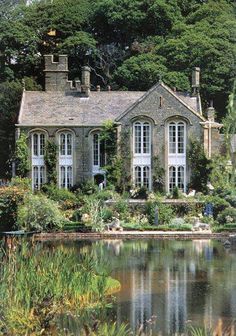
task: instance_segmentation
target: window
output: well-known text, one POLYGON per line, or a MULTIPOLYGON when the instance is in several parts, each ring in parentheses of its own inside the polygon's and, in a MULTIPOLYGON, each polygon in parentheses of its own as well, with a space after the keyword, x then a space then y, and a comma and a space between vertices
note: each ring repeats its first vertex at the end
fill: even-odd
POLYGON ((46 173, 44 161, 45 147, 45 133, 41 132, 35 132, 31 134, 32 150, 32 186, 34 190, 36 190, 40 189, 42 185, 46 182, 46 173))
POLYGON ((144 187, 148 189, 150 188, 150 167, 148 166, 136 166, 134 167, 135 187, 137 188, 144 187))
POLYGON ((69 132, 61 132, 59 135, 59 187, 67 189, 73 186, 73 137, 72 133, 68 131, 69 132))
POLYGON ((141 122, 139 121, 134 123, 134 154, 150 154, 150 124, 147 122, 141 122))
POLYGON ((184 192, 185 190, 185 167, 183 166, 170 166, 169 169, 169 191, 172 193, 175 187, 178 187, 178 189, 184 192))
POLYGON ((100 167, 104 167, 106 163, 105 143, 105 142, 100 139, 99 137, 99 133, 94 133, 93 136, 93 166, 100 168, 100 167))
POLYGON ((169 127, 169 154, 184 154, 185 152, 185 123, 181 121, 182 122, 170 122, 169 127))
POLYGON ((32 148, 33 156, 44 156, 45 148, 45 134, 43 133, 37 132, 32 134, 32 148))
POLYGON ((45 171, 45 167, 43 166, 33 166, 33 189, 35 190, 39 190, 46 181, 45 171))
POLYGON ((61 133, 60 136, 60 156, 71 156, 72 154, 72 134, 68 132, 64 133, 61 133))
POLYGON ((72 187, 72 166, 60 166, 60 187, 63 188, 67 189, 71 187, 72 187))

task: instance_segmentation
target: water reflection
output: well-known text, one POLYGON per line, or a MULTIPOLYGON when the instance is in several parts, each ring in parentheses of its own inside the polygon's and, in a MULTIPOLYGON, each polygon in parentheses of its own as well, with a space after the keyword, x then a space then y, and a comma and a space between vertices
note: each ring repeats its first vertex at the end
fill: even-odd
MULTIPOLYGON (((119 324, 126 321, 134 331, 141 327, 144 331, 151 332, 153 336, 185 334, 187 324, 210 328, 215 331, 214 335, 236 335, 234 330, 236 313, 236 251, 224 249, 222 243, 208 240, 180 241, 136 240, 138 241, 104 240, 104 241, 75 242, 79 253, 91 251, 107 263, 112 271, 112 276, 120 281, 122 286, 121 291, 116 294, 116 302, 111 313, 108 318, 115 320, 119 324), (224 332, 227 328, 229 333, 224 332)), ((70 330, 76 333, 76 321, 70 321, 70 330)), ((69 250, 71 242, 62 245, 69 250)))
POLYGON ((100 242, 93 244, 92 249, 101 248, 109 253, 109 259, 114 277, 120 280, 123 289, 117 295, 117 301, 115 312, 118 323, 128 322, 134 331, 142 324, 147 331, 152 330, 153 334, 173 335, 177 333, 184 333, 186 329, 186 323, 201 326, 205 325, 210 328, 216 329, 219 319, 222 318, 223 328, 231 325, 236 314, 236 254, 227 255, 221 243, 208 240, 184 241, 164 241, 144 240, 146 241, 106 242, 100 242))

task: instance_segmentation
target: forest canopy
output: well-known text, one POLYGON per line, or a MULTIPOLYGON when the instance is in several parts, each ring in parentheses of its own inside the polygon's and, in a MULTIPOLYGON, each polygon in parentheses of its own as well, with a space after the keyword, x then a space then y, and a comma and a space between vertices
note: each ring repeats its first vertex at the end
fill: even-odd
MULTIPOLYGON (((182 91, 191 91, 191 71, 194 66, 201 67, 201 93, 205 107, 209 101, 213 99, 219 121, 225 116, 228 96, 231 90, 235 76, 236 34, 236 8, 233 0, 84 0, 21 0, 1 0, 0 5, 0 145, 1 164, 8 159, 9 149, 14 143, 14 126, 19 106, 20 93, 23 78, 27 89, 43 89, 44 82, 43 69, 43 55, 64 53, 69 55, 70 80, 80 76, 81 66, 89 64, 92 70, 92 87, 112 85, 113 90, 147 90, 161 77, 166 84, 182 91)), ((6 171, 6 165, 2 166, 1 171, 6 171)))

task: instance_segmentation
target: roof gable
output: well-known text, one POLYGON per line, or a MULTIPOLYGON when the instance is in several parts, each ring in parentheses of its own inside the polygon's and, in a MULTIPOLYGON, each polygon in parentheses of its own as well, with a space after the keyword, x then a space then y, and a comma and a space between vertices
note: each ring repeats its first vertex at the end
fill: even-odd
POLYGON ((198 112, 202 109, 197 108, 197 99, 195 96, 195 104, 192 104, 192 101, 191 105, 196 105, 195 108, 192 106, 190 106, 190 102, 191 97, 188 97, 181 94, 181 95, 176 93, 161 81, 160 81, 155 85, 136 101, 123 112, 116 120, 118 122, 130 112, 147 99, 151 95, 160 88, 164 89, 167 93, 168 94, 176 100, 186 108, 192 113, 197 116, 200 120, 205 121, 205 118, 198 112))

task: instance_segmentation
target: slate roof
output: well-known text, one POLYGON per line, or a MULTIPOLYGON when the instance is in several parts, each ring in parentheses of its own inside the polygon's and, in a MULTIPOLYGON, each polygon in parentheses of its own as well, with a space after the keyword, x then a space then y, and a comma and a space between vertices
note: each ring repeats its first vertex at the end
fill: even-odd
POLYGON ((23 94, 20 112, 18 120, 18 124, 27 126, 52 125, 74 125, 93 126, 102 125, 105 120, 114 120, 146 92, 116 91, 112 91, 90 92, 89 98, 69 94, 67 95, 62 92, 52 92, 26 91, 23 94))
POLYGON ((161 84, 165 88, 180 101, 193 111, 194 113, 201 114, 201 107, 197 97, 194 97, 173 91, 163 83, 159 83, 147 92, 135 91, 112 91, 90 92, 89 97, 82 97, 77 94, 60 92, 28 91, 23 92, 21 106, 18 121, 18 125, 25 126, 84 126, 101 126, 105 120, 118 120, 127 110, 140 101, 152 90, 157 86, 161 84))

